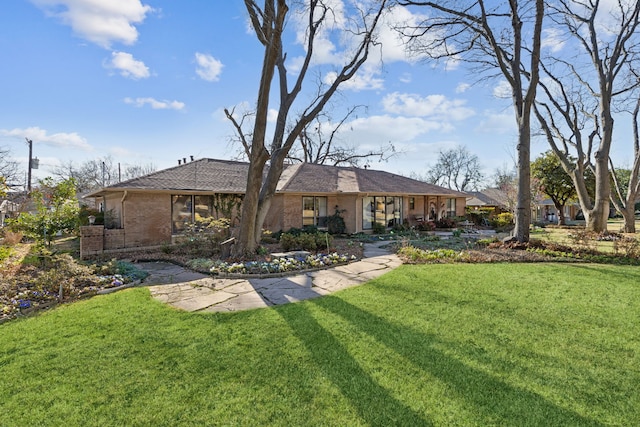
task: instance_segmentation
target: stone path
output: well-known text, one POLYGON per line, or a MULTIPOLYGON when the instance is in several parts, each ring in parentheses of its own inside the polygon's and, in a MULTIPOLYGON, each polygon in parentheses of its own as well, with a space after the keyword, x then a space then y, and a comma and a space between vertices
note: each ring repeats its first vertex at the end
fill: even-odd
POLYGON ((273 278, 253 278, 247 279, 219 278, 190 271, 174 264, 163 262, 139 262, 138 267, 150 273, 144 281, 143 285, 149 286, 151 294, 154 298, 182 310, 213 312, 246 310, 300 301, 325 295, 360 284, 379 276, 400 265, 400 261, 397 256, 380 247, 390 242, 364 244, 364 256, 362 260, 328 269, 296 274, 290 276, 273 278))

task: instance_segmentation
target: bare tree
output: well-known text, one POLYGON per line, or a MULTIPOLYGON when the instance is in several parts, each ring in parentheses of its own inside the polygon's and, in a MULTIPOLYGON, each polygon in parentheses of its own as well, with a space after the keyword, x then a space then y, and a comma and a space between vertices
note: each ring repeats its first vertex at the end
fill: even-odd
POLYGON ((546 77, 541 84, 545 97, 539 97, 536 109, 536 114, 552 150, 559 158, 565 170, 573 180, 588 231, 603 231, 607 229, 611 188, 609 165, 614 125, 614 103, 638 87, 639 82, 632 69, 637 65, 639 50, 638 30, 640 3, 635 0, 621 0, 615 3, 616 10, 610 12, 605 7, 614 3, 596 1, 558 0, 552 3, 550 17, 556 25, 564 29, 577 46, 571 46, 576 54, 569 59, 553 58, 546 60, 543 69, 546 77), (590 197, 585 179, 588 169, 595 175, 595 196, 590 197))
POLYGON ((464 191, 477 190, 484 180, 484 176, 481 171, 481 166, 477 156, 469 151, 466 147, 460 146, 449 150, 440 150, 437 162, 427 173, 427 181, 431 183, 460 191, 464 191))
POLYGON ((539 65, 542 27, 545 5, 543 0, 530 1, 486 2, 482 0, 463 0, 447 2, 400 0, 400 4, 408 6, 419 6, 427 8, 432 14, 419 27, 402 29, 405 36, 409 36, 413 42, 410 46, 417 52, 436 59, 448 58, 461 59, 469 62, 483 75, 500 75, 507 81, 510 87, 518 130, 517 158, 518 192, 513 239, 522 242, 528 242, 531 214, 530 141, 531 137, 530 118, 539 78, 539 65), (532 24, 528 30, 526 24, 532 24))
POLYGON ((11 152, 8 148, 0 147, 0 178, 4 184, 8 187, 16 186, 18 182, 19 178, 19 170, 18 163, 12 160, 11 159, 11 152))
POLYGON ((632 114, 633 128, 633 164, 629 172, 629 178, 624 187, 612 162, 611 163, 611 174, 613 185, 613 190, 611 196, 611 200, 617 210, 623 215, 624 221, 624 232, 631 233, 636 233, 635 220, 635 206, 636 202, 640 197, 640 137, 638 119, 640 112, 640 97, 638 97, 632 114))
POLYGON ((62 180, 73 178, 76 184, 76 189, 77 193, 81 194, 88 191, 112 185, 122 180, 130 179, 148 174, 156 170, 156 166, 151 163, 145 164, 124 164, 116 163, 111 156, 107 156, 90 160, 78 164, 72 161, 65 162, 51 170, 52 175, 57 178, 62 180))
POLYGON ((288 155, 287 160, 294 163, 330 164, 334 166, 348 165, 358 167, 363 161, 367 164, 370 160, 385 161, 398 154, 392 142, 375 150, 362 151, 356 145, 345 142, 341 137, 342 128, 349 123, 347 121, 362 106, 356 106, 350 108, 338 123, 332 121, 331 113, 327 111, 320 112, 317 117, 304 128, 298 138, 298 144, 294 145, 288 155))
POLYGON ((284 0, 265 0, 262 8, 253 0, 244 0, 254 32, 264 48, 264 56, 252 130, 251 134, 245 134, 241 125, 230 112, 225 112, 233 123, 249 159, 249 168, 244 201, 242 207, 242 220, 237 243, 234 249, 236 255, 253 253, 259 244, 262 225, 270 206, 288 154, 302 131, 315 119, 342 84, 352 78, 369 57, 370 49, 375 42, 374 32, 381 16, 386 7, 386 0, 371 1, 370 5, 354 4, 357 9, 345 22, 349 27, 343 29, 342 36, 352 36, 356 41, 351 52, 340 69, 336 70, 331 79, 317 88, 311 100, 296 118, 292 119, 291 108, 301 93, 311 67, 316 43, 329 28, 338 11, 332 9, 333 2, 324 0, 309 0, 304 7, 306 27, 305 54, 293 85, 289 88, 289 75, 286 62, 287 56, 283 46, 283 34, 289 11, 289 5, 298 3, 284 0), (271 98, 271 89, 276 85, 279 89, 279 104, 276 122, 269 143, 267 141, 267 120, 271 98), (269 167, 265 178, 264 173, 267 162, 269 167))

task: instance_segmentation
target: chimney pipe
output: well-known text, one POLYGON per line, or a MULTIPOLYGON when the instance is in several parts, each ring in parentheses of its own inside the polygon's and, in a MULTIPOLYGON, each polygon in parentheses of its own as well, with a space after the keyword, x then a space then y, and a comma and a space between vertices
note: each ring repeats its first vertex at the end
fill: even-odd
POLYGON ((187 157, 183 158, 183 163, 186 164, 187 162, 186 158, 187 157))
POLYGON ((178 159, 178 165, 181 165, 181 161, 182 160, 178 159))
POLYGON ((192 161, 194 161, 194 157, 192 154, 190 157, 191 162, 192 161))

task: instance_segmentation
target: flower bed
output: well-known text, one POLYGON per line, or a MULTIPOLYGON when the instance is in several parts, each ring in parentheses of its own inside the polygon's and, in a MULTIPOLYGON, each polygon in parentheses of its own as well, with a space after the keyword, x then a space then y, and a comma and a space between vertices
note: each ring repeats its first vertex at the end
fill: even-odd
POLYGON ((217 275, 230 275, 273 274, 323 268, 343 264, 358 259, 355 255, 338 254, 337 251, 329 254, 313 254, 306 256, 302 256, 282 257, 271 260, 236 262, 227 262, 219 260, 203 259, 197 259, 187 262, 187 266, 196 270, 205 271, 217 275))

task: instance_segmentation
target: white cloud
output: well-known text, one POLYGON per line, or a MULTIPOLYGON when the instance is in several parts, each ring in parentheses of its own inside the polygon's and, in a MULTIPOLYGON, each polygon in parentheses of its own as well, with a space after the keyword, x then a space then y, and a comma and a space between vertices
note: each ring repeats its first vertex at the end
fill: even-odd
POLYGON ((426 120, 422 118, 414 117, 396 117, 388 115, 377 115, 364 118, 358 118, 349 123, 349 139, 353 141, 359 141, 368 144, 376 144, 385 143, 389 141, 395 142, 406 142, 431 131, 445 131, 450 130, 448 125, 436 120, 426 120))
POLYGON ((510 99, 512 95, 512 89, 509 83, 506 80, 502 80, 494 87, 493 92, 494 97, 501 99, 510 99))
POLYGON ((385 96, 382 101, 385 111, 392 113, 410 116, 435 118, 444 121, 459 121, 467 119, 475 114, 474 110, 466 106, 466 101, 458 99, 451 100, 443 95, 429 95, 425 97, 421 97, 415 94, 407 94, 394 92, 385 96))
POLYGON ((120 52, 112 52, 112 57, 110 62, 105 66, 109 68, 117 69, 123 77, 130 78, 135 80, 149 77, 150 75, 149 68, 141 61, 135 59, 130 53, 120 52))
POLYGON ((91 150, 92 148, 87 142, 87 140, 76 133, 56 133, 49 135, 47 131, 38 127, 30 127, 25 129, 16 128, 11 130, 0 130, 0 135, 15 137, 22 139, 27 138, 33 141, 34 144, 41 144, 61 148, 76 148, 84 150, 91 150))
POLYGON ((563 38, 563 33, 560 29, 554 28, 548 28, 543 30, 541 45, 542 48, 549 48, 550 51, 554 53, 559 52, 564 46, 567 42, 563 38))
POLYGON ((483 118, 476 128, 476 132, 496 134, 515 134, 517 131, 514 115, 506 111, 498 113, 491 111, 485 111, 483 114, 483 118))
MULTIPOLYGON (((377 71, 364 65, 352 78, 340 84, 340 88, 346 90, 360 91, 363 90, 372 90, 382 89, 384 86, 384 80, 377 77, 377 71)), ((328 85, 332 84, 335 80, 338 73, 333 71, 326 74, 323 82, 328 85)))
POLYGON ((268 123, 276 123, 279 111, 275 109, 270 109, 268 110, 267 119, 268 123))
POLYGON ((466 83, 459 83, 455 89, 456 94, 457 93, 463 93, 467 91, 471 86, 470 84, 466 83))
POLYGON ((150 97, 141 98, 141 97, 133 99, 128 97, 123 100, 127 104, 133 105, 137 107, 142 107, 148 105, 153 109, 165 109, 180 110, 184 109, 185 105, 183 102, 175 101, 168 101, 166 100, 160 101, 150 97))
POLYGON ((115 42, 131 45, 137 41, 138 33, 135 25, 143 22, 147 14, 154 10, 149 6, 142 4, 140 0, 32 0, 32 2, 42 9, 48 15, 60 19, 65 25, 69 25, 77 35, 91 42, 108 49, 115 42))
POLYGON ((209 81, 218 81, 222 70, 223 66, 222 62, 210 55, 196 52, 195 56, 197 65, 196 72, 198 76, 204 80, 209 81))

